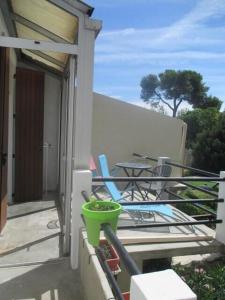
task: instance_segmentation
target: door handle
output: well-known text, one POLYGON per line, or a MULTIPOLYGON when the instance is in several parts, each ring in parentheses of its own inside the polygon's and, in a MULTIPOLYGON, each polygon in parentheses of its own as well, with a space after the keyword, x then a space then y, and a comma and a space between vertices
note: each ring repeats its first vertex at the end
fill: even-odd
POLYGON ((4 166, 7 162, 7 153, 2 153, 1 156, 1 165, 4 166))

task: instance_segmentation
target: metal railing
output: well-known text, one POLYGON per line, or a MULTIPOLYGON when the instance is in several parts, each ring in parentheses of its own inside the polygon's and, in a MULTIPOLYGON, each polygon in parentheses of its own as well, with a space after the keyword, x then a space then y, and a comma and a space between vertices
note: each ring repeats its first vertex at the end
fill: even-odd
MULTIPOLYGON (((121 230, 127 230, 141 228, 147 228, 179 226, 207 225, 214 224, 221 224, 223 219, 217 219, 216 214, 209 209, 202 206, 202 204, 215 203, 220 203, 224 202, 224 199, 217 198, 217 194, 204 190, 204 192, 208 193, 216 198, 210 199, 185 199, 175 194, 179 199, 173 200, 157 200, 157 202, 153 201, 139 201, 125 202, 121 201, 120 204, 124 207, 134 206, 136 205, 140 206, 153 205, 178 204, 189 203, 200 208, 205 211, 211 214, 207 216, 214 216, 210 219, 202 219, 207 215, 201 215, 195 216, 201 219, 199 220, 181 221, 157 223, 141 224, 137 224, 126 226, 126 225, 116 227, 121 230)), ((188 177, 184 179, 183 177, 93 177, 91 181, 96 182, 155 182, 159 181, 164 182, 181 182, 189 186, 186 182, 208 181, 225 182, 225 178, 217 177, 212 173, 210 177, 188 177)), ((141 274, 141 272, 135 262, 130 256, 114 232, 109 224, 102 224, 101 229, 104 231, 105 235, 115 248, 124 265, 131 276, 141 274)), ((112 272, 107 264, 105 256, 101 248, 96 246, 95 250, 101 265, 107 277, 112 289, 113 293, 117 299, 122 300, 124 299, 119 286, 112 272)), ((88 203, 89 197, 86 191, 82 191, 83 197, 88 203)), ((174 193, 167 190, 165 191, 173 195, 174 193)))
MULTIPOLYGON (((202 187, 196 186, 186 182, 189 181, 198 181, 202 179, 202 180, 207 181, 212 181, 210 180, 209 180, 204 177, 205 178, 197 178, 196 180, 184 178, 184 180, 178 181, 181 183, 186 186, 198 191, 200 191, 206 194, 210 195, 214 197, 217 197, 217 193, 209 190, 202 187)), ((218 178, 216 181, 218 183, 219 179, 218 174, 198 169, 183 165, 173 162, 166 162, 164 163, 178 168, 187 169, 195 172, 196 173, 208 176, 212 176, 218 178)), ((193 205, 194 206, 204 211, 209 213, 208 217, 213 219, 216 215, 216 213, 212 210, 201 205, 202 204, 192 203, 193 205)), ((135 153, 133 153, 134 156, 145 159, 151 160, 156 162, 158 160, 157 159, 147 156, 135 153)), ((167 189, 166 192, 171 195, 174 196, 179 199, 185 199, 167 189)), ((205 215, 199 215, 197 216, 192 216, 192 217, 200 219, 205 215)))
POLYGON ((120 288, 114 276, 114 275, 111 270, 107 263, 106 258, 103 251, 100 247, 97 247, 95 251, 103 270, 104 271, 111 286, 111 288, 116 299, 120 300, 124 300, 124 298, 120 288))
MULTIPOLYGON (((93 177, 92 180, 94 182, 148 182, 152 181, 156 182, 158 181, 165 182, 185 182, 183 177, 93 177)), ((132 225, 120 227, 120 229, 144 228, 161 227, 175 226, 200 225, 215 224, 222 223, 222 220, 214 218, 215 219, 199 220, 194 221, 172 222, 159 223, 140 225, 132 225)), ((197 205, 204 203, 217 203, 224 202, 224 199, 214 198, 216 199, 187 199, 165 200, 157 200, 157 201, 157 205, 168 204, 175 204, 188 203, 192 204, 197 205)), ((211 177, 186 177, 185 181, 195 181, 193 182, 202 181, 208 181, 225 182, 225 178, 211 177)), ((141 205, 155 205, 156 202, 152 201, 134 201, 130 202, 119 202, 123 207, 131 205, 131 206, 136 205, 140 206, 141 205)), ((213 197, 218 195, 213 193, 213 197)), ((206 193, 209 191, 205 191, 206 193)))
MULTIPOLYGON (((142 274, 142 273, 138 267, 135 262, 131 257, 114 232, 111 227, 110 224, 103 224, 102 223, 101 228, 104 232, 108 240, 112 243, 125 267, 130 275, 130 276, 142 274)), ((102 247, 95 247, 95 251, 101 265, 107 277, 112 289, 114 296, 119 300, 124 300, 124 298, 120 288, 115 278, 113 273, 107 263, 106 258, 104 252, 101 248, 102 247)), ((86 202, 89 202, 89 197, 86 191, 82 191, 82 195, 86 202)), ((85 225, 85 222, 83 218, 82 218, 84 222, 85 225)))
MULTIPOLYGON (((219 182, 219 174, 214 173, 184 165, 180 164, 176 162, 169 162, 165 161, 165 164, 179 168, 184 169, 190 170, 196 173, 201 174, 206 176, 208 177, 199 177, 194 179, 193 177, 183 177, 183 180, 175 181, 181 183, 186 186, 191 188, 194 190, 200 191, 211 196, 216 197, 217 197, 218 193, 203 187, 196 186, 190 183, 188 183, 189 181, 193 182, 194 181, 216 181, 217 185, 219 182)), ((211 209, 201 205, 200 203, 192 203, 192 205, 210 214, 208 216, 210 218, 214 218, 216 217, 216 213, 212 210, 211 209)), ((147 155, 137 154, 139 153, 133 153, 133 155, 139 158, 145 159, 157 162, 158 160, 147 155)), ((166 192, 171 195, 174 196, 179 199, 184 200, 184 198, 172 192, 167 189, 166 192)), ((198 215, 196 216, 192 216, 192 217, 200 219, 204 216, 206 217, 207 215, 198 215)), ((181 201, 178 203, 182 203, 181 201)))
MULTIPOLYGON (((210 172, 196 168, 195 168, 188 166, 180 164, 176 162, 166 162, 166 164, 173 166, 178 168, 185 169, 192 171, 198 174, 201 174, 207 176, 219 177, 219 174, 218 174, 211 172, 210 172)), ((140 158, 157 162, 158 160, 147 155, 137 154, 139 153, 133 153, 133 156, 139 157, 140 158)))
MULTIPOLYGON (((198 203, 192 203, 192 205, 208 213, 210 213, 210 215, 208 216, 216 217, 216 213, 212 210, 207 207, 204 206, 198 203)), ((184 198, 177 194, 172 192, 167 189, 165 189, 165 192, 181 200, 186 200, 184 201, 188 200, 184 198)), ((196 218, 196 216, 192 216, 190 217, 196 218)), ((215 200, 213 199, 207 199, 210 200, 215 200)), ((179 201, 179 203, 183 203, 181 202, 179 201)))
MULTIPOLYGON (((178 182, 183 182, 183 181, 187 182, 210 181, 221 182, 225 181, 225 178, 209 177, 163 177, 159 176, 155 177, 112 177, 114 176, 106 177, 97 176, 92 178, 92 182, 146 182, 150 181, 155 182, 159 181, 178 182)), ((209 192, 205 190, 203 190, 206 192, 209 192)))
MULTIPOLYGON (((213 196, 217 196, 217 193, 215 193, 211 191, 207 190, 203 188, 198 187, 191 184, 185 182, 187 181, 185 177, 184 181, 181 181, 179 182, 187 186, 192 188, 193 189, 200 191, 213 196)), ((205 179, 204 179, 204 181, 209 181, 205 179)), ((217 179, 216 181, 218 182, 219 180, 217 179)), ((209 178, 208 176, 207 179, 209 178)))

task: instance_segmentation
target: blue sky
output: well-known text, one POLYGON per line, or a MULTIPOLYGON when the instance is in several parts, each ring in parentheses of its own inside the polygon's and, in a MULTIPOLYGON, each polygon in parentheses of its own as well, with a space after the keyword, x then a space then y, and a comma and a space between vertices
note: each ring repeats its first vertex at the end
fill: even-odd
POLYGON ((103 28, 96 41, 95 53, 94 90, 98 92, 129 102, 142 105, 140 97, 140 81, 142 77, 150 73, 158 74, 166 69, 192 69, 202 74, 206 85, 210 87, 209 94, 225 100, 225 0, 102 0, 90 0, 86 2, 96 8, 92 17, 103 21, 103 28))

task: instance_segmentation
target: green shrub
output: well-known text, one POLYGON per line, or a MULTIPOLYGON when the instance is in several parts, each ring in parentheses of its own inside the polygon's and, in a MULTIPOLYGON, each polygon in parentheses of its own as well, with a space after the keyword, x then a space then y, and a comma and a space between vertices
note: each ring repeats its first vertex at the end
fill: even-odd
POLYGON ((200 208, 196 207, 191 204, 187 203, 179 203, 181 204, 177 204, 176 207, 178 209, 190 216, 193 215, 199 215, 203 213, 203 212, 200 208))
POLYGON ((174 266, 174 270, 178 273, 187 284, 196 294, 199 300, 225 300, 225 259, 212 263, 194 263, 190 266, 187 267, 179 265, 174 266))

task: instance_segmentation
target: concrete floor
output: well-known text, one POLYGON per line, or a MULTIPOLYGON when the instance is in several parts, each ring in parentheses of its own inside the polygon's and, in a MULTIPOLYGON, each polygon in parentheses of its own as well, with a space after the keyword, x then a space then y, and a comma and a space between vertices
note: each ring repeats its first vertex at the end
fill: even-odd
POLYGON ((70 269, 69 263, 69 259, 62 259, 55 262, 51 262, 39 265, 25 266, 6 268, 0 268, 0 299, 3 300, 72 300, 83 300, 81 284, 78 272, 70 269))
POLYGON ((78 300, 82 300, 82 291, 78 272, 71 270, 68 258, 62 257, 62 237, 58 211, 54 197, 48 195, 44 200, 11 205, 8 207, 8 219, 7 224, 0 236, 0 300, 78 300))
POLYGON ((58 212, 54 200, 48 201, 38 201, 18 204, 10 206, 8 210, 8 218, 7 223, 0 237, 0 265, 10 264, 38 262, 46 261, 46 260, 59 258, 61 255, 61 231, 59 223, 58 212))

